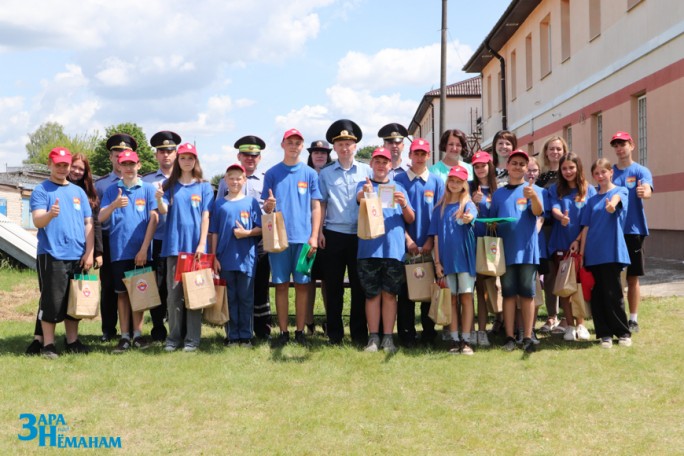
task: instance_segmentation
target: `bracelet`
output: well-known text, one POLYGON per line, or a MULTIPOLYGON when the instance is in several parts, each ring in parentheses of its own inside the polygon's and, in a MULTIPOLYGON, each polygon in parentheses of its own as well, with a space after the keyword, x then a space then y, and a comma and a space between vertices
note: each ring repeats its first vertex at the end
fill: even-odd
POLYGON ((408 205, 409 204, 406 204, 402 206, 401 207, 402 210, 406 208, 408 205))

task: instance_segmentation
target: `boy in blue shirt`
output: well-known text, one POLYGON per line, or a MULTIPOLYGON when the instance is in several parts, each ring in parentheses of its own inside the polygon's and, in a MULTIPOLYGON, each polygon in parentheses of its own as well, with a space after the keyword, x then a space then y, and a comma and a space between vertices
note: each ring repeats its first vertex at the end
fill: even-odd
POLYGON ((537 218, 544 212, 542 189, 534 184, 532 178, 526 184, 524 180, 529 160, 528 154, 521 150, 515 150, 509 155, 506 169, 509 177, 508 184, 496 190, 493 194, 490 211, 491 217, 514 217, 516 221, 500 224, 497 228, 498 235, 503 239, 506 267, 506 272, 501 278, 504 313, 504 320, 507 339, 504 348, 508 351, 514 350, 516 346, 514 331, 516 299, 520 301, 523 323, 523 348, 527 353, 536 350, 531 338, 534 322, 534 298, 536 290, 536 275, 540 257, 537 230, 537 218))
POLYGON ((627 268, 628 299, 630 315, 628 323, 631 333, 640 331, 637 320, 638 308, 641 299, 639 277, 645 274, 645 257, 642 246, 645 239, 649 233, 643 201, 651 198, 653 189, 653 178, 649 169, 633 161, 632 154, 635 147, 634 142, 630 134, 619 130, 612 138, 610 143, 614 150, 618 159, 613 168, 613 184, 627 188, 628 192, 629 203, 624 226, 624 235, 629 253, 631 263, 627 268))
POLYGON ((276 285, 276 310, 281 334, 273 343, 273 347, 280 347, 289 342, 288 320, 288 298, 290 276, 294 278, 295 286, 296 328, 295 341, 303 346, 307 344, 304 332, 306 313, 308 302, 308 285, 310 277, 295 271, 297 261, 304 243, 308 243, 312 256, 317 249, 321 215, 320 201, 322 196, 319 190, 317 172, 298 160, 304 145, 303 135, 296 129, 291 129, 285 132, 281 145, 284 151, 284 160, 265 172, 262 196, 264 201, 263 210, 268 214, 277 209, 282 212, 288 237, 288 248, 278 253, 268 253, 272 274, 272 280, 276 285))
POLYGON ((48 158, 50 177, 33 190, 30 200, 30 206, 34 226, 38 229, 37 268, 40 292, 39 314, 43 335, 43 346, 40 353, 45 357, 53 359, 59 356, 54 343, 56 323, 64 321, 66 333, 66 351, 74 353, 88 353, 89 349, 78 340, 78 320, 66 315, 70 281, 77 272, 90 269, 93 263, 94 239, 91 208, 86 194, 81 188, 67 181, 72 158, 69 149, 57 147, 51 151, 48 158))
POLYGON ((359 239, 357 256, 359 278, 366 297, 366 316, 370 335, 365 351, 370 352, 377 352, 380 347, 391 353, 397 351, 392 338, 397 310, 397 297, 405 281, 404 269, 402 261, 406 250, 405 225, 415 222, 415 215, 405 189, 389 179, 391 168, 391 154, 387 149, 380 147, 373 152, 370 164, 374 175, 357 185, 357 201, 361 200, 366 194, 377 193, 379 185, 394 185, 394 207, 383 208, 385 234, 377 238, 368 240, 359 239), (383 325, 383 338, 381 343, 379 335, 379 327, 381 313, 383 325))
POLYGON ((149 343, 142 335, 143 311, 132 311, 129 295, 122 280, 126 272, 137 267, 144 267, 152 258, 151 245, 158 221, 157 205, 155 198, 156 187, 152 184, 143 181, 138 175, 140 165, 137 153, 127 149, 119 154, 118 161, 122 171, 122 180, 108 188, 104 193, 99 217, 102 222, 110 221, 110 249, 111 265, 115 291, 117 295, 117 304, 121 334, 119 342, 113 353, 124 353, 132 347, 143 349, 149 348, 149 343), (127 332, 131 325, 132 320, 133 337, 127 332))
POLYGON ((228 192, 224 197, 220 197, 215 200, 210 222, 211 244, 211 252, 215 255, 214 270, 226 281, 229 309, 229 321, 226 325, 226 345, 239 344, 246 347, 251 347, 253 312, 254 314, 254 279, 256 267, 257 246, 261 232, 261 210, 256 199, 243 193, 243 187, 247 181, 244 167, 238 163, 227 167, 225 178, 228 192))
MULTIPOLYGON (((407 252, 410 256, 423 255, 430 255, 433 248, 433 237, 428 235, 429 229, 434 208, 443 196, 445 182, 438 176, 429 172, 427 166, 430 156, 430 144, 427 140, 420 138, 415 138, 411 144, 409 154, 411 165, 407 172, 395 175, 395 181, 405 188, 410 202, 415 212, 415 221, 407 226, 405 235, 407 252)), ((407 347, 413 347, 416 342, 415 319, 415 305, 408 297, 408 290, 405 283, 399 295, 397 314, 397 329, 400 342, 407 347)), ((422 341, 428 343, 434 340, 436 334, 434 322, 428 316, 430 302, 421 302, 422 341)))

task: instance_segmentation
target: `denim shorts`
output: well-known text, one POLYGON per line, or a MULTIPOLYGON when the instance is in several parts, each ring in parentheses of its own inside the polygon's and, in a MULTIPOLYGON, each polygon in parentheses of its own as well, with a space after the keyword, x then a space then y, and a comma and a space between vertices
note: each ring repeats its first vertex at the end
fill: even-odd
POLYGON ((475 277, 466 272, 459 273, 455 273, 446 275, 446 280, 449 287, 452 295, 462 294, 467 293, 473 293, 475 284, 475 277))
POLYGON ((294 283, 301 284, 306 284, 310 282, 310 276, 296 272, 296 267, 300 252, 302 248, 303 244, 289 244, 288 248, 281 252, 268 254, 272 277, 272 282, 275 284, 289 283, 292 275, 294 283))
POLYGON ((506 298, 518 296, 528 298, 533 298, 536 293, 536 278, 538 265, 533 264, 517 264, 506 266, 506 273, 501 278, 502 297, 506 298))
POLYGON ((369 299, 378 296, 383 291, 396 295, 400 293, 405 280, 404 264, 396 259, 386 258, 366 258, 357 260, 357 267, 360 284, 364 291, 365 297, 369 299))

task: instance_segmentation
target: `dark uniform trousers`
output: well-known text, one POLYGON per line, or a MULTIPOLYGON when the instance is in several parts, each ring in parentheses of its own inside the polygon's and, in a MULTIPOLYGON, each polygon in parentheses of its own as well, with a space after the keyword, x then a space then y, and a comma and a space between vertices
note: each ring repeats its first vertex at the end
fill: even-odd
MULTIPOLYGON (((110 247, 108 231, 102 230, 103 252, 103 263, 100 269, 101 294, 100 309, 102 334, 114 337, 118 331, 116 330, 118 317, 117 297, 114 289, 114 285, 112 275, 110 247)), ((130 328, 121 328, 122 332, 130 330, 130 328)))
POLYGON ((587 267, 594 277, 596 283, 591 293, 591 307, 595 329, 597 339, 614 336, 619 337, 631 334, 629 328, 624 305, 624 298, 620 274, 623 267, 617 263, 607 263, 587 267))
POLYGON ((272 317, 270 305, 270 291, 269 287, 270 267, 268 257, 268 253, 263 250, 263 243, 261 240, 257 247, 257 262, 254 280, 254 308, 253 325, 255 336, 262 339, 266 338, 270 335, 272 322, 272 317))
POLYGON ((150 310, 150 314, 153 327, 151 331, 151 336, 153 340, 160 341, 165 341, 167 334, 167 330, 163 322, 167 316, 167 296, 166 273, 166 258, 160 258, 161 248, 162 250, 163 240, 153 239, 153 263, 156 270, 156 280, 161 301, 161 305, 150 310))

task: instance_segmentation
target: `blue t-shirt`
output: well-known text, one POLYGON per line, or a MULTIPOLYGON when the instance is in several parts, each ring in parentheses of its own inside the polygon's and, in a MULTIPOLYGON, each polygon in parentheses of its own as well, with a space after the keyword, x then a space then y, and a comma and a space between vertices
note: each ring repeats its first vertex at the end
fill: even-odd
MULTIPOLYGON (((507 185, 496 190, 493 195, 490 212, 490 217, 512 217, 517 220, 511 222, 499 223, 497 227, 497 233, 503 240, 506 265, 525 264, 539 264, 539 238, 536 228, 537 218, 532 211, 531 202, 523 196, 523 190, 528 184, 524 183, 517 185, 507 185)), ((540 187, 533 185, 534 189, 543 207, 543 195, 540 187)))
MULTIPOLYGON (((444 274, 450 274, 466 272, 473 276, 476 276, 476 244, 473 223, 465 224, 453 217, 460 208, 460 203, 453 203, 445 206, 443 215, 441 206, 435 207, 429 229, 429 234, 437 237, 440 261, 444 269, 444 274)), ((466 205, 466 210, 475 215, 477 210, 476 205, 470 200, 466 205)))
POLYGON ((587 201, 587 206, 582 214, 581 226, 587 226, 588 229, 584 251, 584 265, 589 266, 608 263, 619 263, 625 265, 630 265, 629 253, 624 238, 623 227, 630 202, 627 188, 618 186, 603 194, 596 194, 587 201), (612 214, 605 210, 605 200, 613 197, 616 193, 620 195, 621 201, 612 214))
POLYGON ((30 200, 30 208, 31 212, 36 210, 43 209, 49 212, 52 205, 59 199, 60 214, 54 218, 44 227, 39 229, 37 236, 38 243, 37 254, 48 254, 58 260, 80 260, 85 253, 86 243, 84 221, 93 216, 86 193, 78 186, 71 183, 60 185, 49 180, 45 180, 34 188, 30 200))
POLYGON ((204 212, 210 212, 213 199, 213 190, 209 182, 195 182, 185 186, 178 181, 173 188, 165 191, 163 199, 168 205, 165 236, 160 257, 178 256, 179 252, 195 252, 199 244, 202 216, 204 212), (173 190, 173 202, 169 204, 172 190, 173 190))
MULTIPOLYGON (((139 179, 132 188, 125 188, 123 179, 111 186, 105 191, 102 201, 102 209, 111 205, 118 196, 118 191, 122 190, 122 196, 127 197, 129 201, 126 207, 114 209, 109 219, 110 223, 110 252, 112 261, 133 260, 143 243, 150 218, 150 212, 157 209, 157 204, 155 198, 156 187, 139 179)), ((151 260, 151 244, 147 259, 151 260)))
POLYGON ((260 238, 254 236, 238 239, 234 234, 233 230, 237 227, 236 220, 247 230, 261 226, 261 209, 257 200, 252 197, 246 196, 240 200, 230 201, 223 198, 216 199, 213 206, 209 231, 217 234, 217 240, 216 257, 220 263, 222 271, 239 271, 253 278, 256 262, 256 247, 260 238))
MULTIPOLYGON (((440 200, 444 192, 444 182, 436 175, 429 173, 426 182, 419 176, 415 176, 413 180, 410 179, 410 173, 406 172, 396 176, 395 181, 404 187, 407 193, 411 205, 415 212, 415 221, 406 227, 407 232, 419 247, 423 246, 427 240, 431 220, 435 206, 440 200)), ((472 215, 476 215, 474 211, 472 215)))
MULTIPOLYGON (((270 189, 276 199, 276 211, 282 212, 289 244, 302 244, 307 243, 312 234, 312 218, 311 204, 312 200, 321 200, 322 196, 319 189, 317 172, 301 162, 293 166, 289 166, 281 162, 272 167, 265 173, 262 199, 266 200, 269 196, 270 189)), ((313 234, 318 236, 318 232, 313 234)))
POLYGON ((643 203, 643 199, 637 197, 636 191, 639 181, 644 185, 649 185, 653 190, 653 180, 652 175, 649 169, 635 162, 623 170, 620 170, 617 165, 613 165, 613 184, 624 187, 628 189, 629 205, 624 226, 624 234, 635 234, 647 236, 649 232, 643 203))
MULTIPOLYGON (((385 229, 385 234, 375 239, 368 240, 360 239, 358 241, 357 259, 372 258, 387 258, 402 261, 406 251, 405 234, 405 223, 403 217, 403 212, 399 204, 395 204, 395 208, 383 208, 383 213, 385 229)), ((412 208, 411 203, 404 188, 392 180, 382 185, 396 185, 395 191, 401 191, 404 195, 408 205, 412 208)), ((357 186, 357 193, 362 189, 365 182, 360 182, 357 186)), ((376 192, 379 184, 373 181, 371 181, 376 192)))
POLYGON ((571 244, 578 236, 581 230, 581 218, 586 206, 588 200, 596 194, 596 189, 592 186, 588 186, 586 194, 583 198, 579 198, 577 189, 571 189, 569 193, 559 199, 557 191, 557 184, 552 184, 548 189, 551 209, 556 208, 563 214, 567 209, 570 222, 566 227, 562 226, 561 222, 553 218, 553 223, 551 233, 548 244, 548 254, 550 255, 559 250, 568 250, 571 244))

